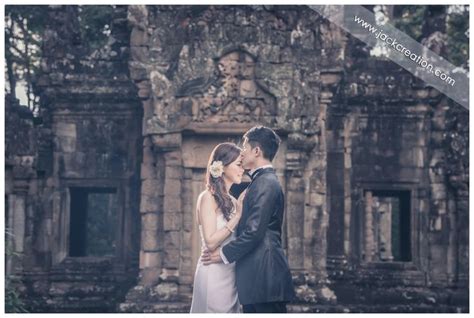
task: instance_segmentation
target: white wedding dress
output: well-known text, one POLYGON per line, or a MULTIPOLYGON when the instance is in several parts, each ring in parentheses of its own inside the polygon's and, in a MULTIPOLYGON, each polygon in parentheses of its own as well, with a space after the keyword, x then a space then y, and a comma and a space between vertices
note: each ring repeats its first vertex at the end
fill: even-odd
MULTIPOLYGON (((241 313, 241 308, 238 297, 235 281, 235 262, 230 264, 214 263, 206 266, 202 264, 200 257, 195 271, 193 295, 190 313, 241 313)), ((225 226, 227 222, 222 214, 218 214, 217 219, 217 230, 221 229, 225 226)), ((203 250, 206 247, 202 231, 202 226, 200 224, 199 228, 203 250)), ((220 245, 223 246, 235 238, 235 233, 233 233, 220 245)))

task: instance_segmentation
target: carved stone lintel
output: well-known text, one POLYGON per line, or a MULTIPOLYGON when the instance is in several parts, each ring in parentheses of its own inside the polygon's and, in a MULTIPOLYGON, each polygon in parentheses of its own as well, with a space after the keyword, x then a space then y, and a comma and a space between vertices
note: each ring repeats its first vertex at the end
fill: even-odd
POLYGON ((162 152, 171 151, 181 147, 182 141, 182 134, 179 132, 173 132, 175 133, 161 134, 151 135, 151 139, 153 144, 153 147, 155 151, 162 152))
POLYGON ((307 136, 303 134, 294 132, 288 135, 288 147, 289 149, 300 150, 306 152, 310 152, 316 145, 318 140, 317 136, 307 136))
POLYGON ((182 85, 176 94, 177 102, 186 107, 181 110, 192 115, 193 122, 211 122, 216 124, 225 122, 238 123, 244 123, 253 121, 260 122, 264 116, 277 116, 276 98, 260 83, 255 79, 255 58, 250 54, 242 50, 237 50, 226 53, 216 60, 216 73, 207 77, 192 79, 182 85))

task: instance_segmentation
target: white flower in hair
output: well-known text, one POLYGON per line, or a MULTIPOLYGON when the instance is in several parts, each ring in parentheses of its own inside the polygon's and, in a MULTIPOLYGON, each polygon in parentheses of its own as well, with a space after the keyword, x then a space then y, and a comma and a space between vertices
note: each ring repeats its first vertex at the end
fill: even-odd
POLYGON ((222 176, 224 168, 222 161, 213 161, 211 165, 210 166, 210 174, 213 176, 211 177, 217 178, 221 176, 222 176))

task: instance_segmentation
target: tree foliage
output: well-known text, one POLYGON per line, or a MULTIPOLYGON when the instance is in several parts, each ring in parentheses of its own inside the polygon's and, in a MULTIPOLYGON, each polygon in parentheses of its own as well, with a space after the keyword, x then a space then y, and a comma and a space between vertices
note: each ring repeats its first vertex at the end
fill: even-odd
MULTIPOLYGON (((39 75, 42 55, 43 36, 47 23, 52 23, 48 20, 52 7, 45 5, 7 5, 5 9, 5 44, 6 80, 5 93, 10 95, 14 98, 18 98, 25 94, 27 99, 26 105, 35 115, 39 115, 39 98, 35 92, 35 78, 39 75)), ((87 48, 89 52, 101 47, 105 44, 111 32, 111 27, 115 6, 107 5, 83 5, 75 7, 77 14, 70 23, 78 22, 81 39, 81 44, 87 48)))
POLYGON ((398 5, 393 7, 392 23, 396 27, 416 40, 420 42, 432 32, 437 31, 446 34, 446 52, 444 57, 450 62, 455 65, 468 69, 469 51, 469 5, 451 5, 445 6, 423 5, 398 5))
POLYGON ((469 57, 469 5, 463 5, 461 6, 451 6, 451 10, 448 16, 447 23, 448 46, 449 54, 449 58, 452 64, 468 69, 469 67, 468 63, 469 57))
POLYGON ((394 20, 393 22, 394 26, 413 38, 418 41, 421 41, 422 31, 424 20, 425 13, 427 9, 427 6, 420 5, 412 6, 403 5, 401 6, 394 6, 394 20))
POLYGON ((87 44, 92 49, 96 49, 101 47, 106 43, 107 39, 111 32, 111 24, 114 12, 115 6, 107 5, 84 5, 78 7, 79 16, 78 16, 81 34, 82 42, 87 44))
POLYGON ((47 6, 39 5, 28 6, 12 5, 8 5, 5 9, 5 54, 7 78, 6 93, 11 95, 16 98, 16 87, 20 84, 26 87, 27 105, 35 114, 38 110, 39 99, 34 94, 33 80, 36 74, 38 74, 41 58, 41 52, 42 36, 45 26, 44 20, 46 16, 47 6))

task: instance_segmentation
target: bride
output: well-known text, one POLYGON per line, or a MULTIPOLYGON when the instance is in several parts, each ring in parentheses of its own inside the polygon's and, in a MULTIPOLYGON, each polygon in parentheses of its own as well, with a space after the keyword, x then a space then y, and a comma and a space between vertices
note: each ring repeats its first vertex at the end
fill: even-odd
MULTIPOLYGON (((229 190, 232 184, 241 182, 244 169, 242 168, 241 149, 232 143, 221 143, 215 147, 211 155, 207 166, 206 181, 206 189, 198 197, 196 210, 202 245, 202 249, 213 251, 235 238, 234 232, 240 219, 242 211, 242 199, 238 201, 229 194, 229 190)), ((197 313, 213 312, 222 313, 235 313, 241 312, 235 281, 235 262, 227 265, 222 263, 204 266, 199 258, 195 274, 192 302, 190 313, 197 313)))

